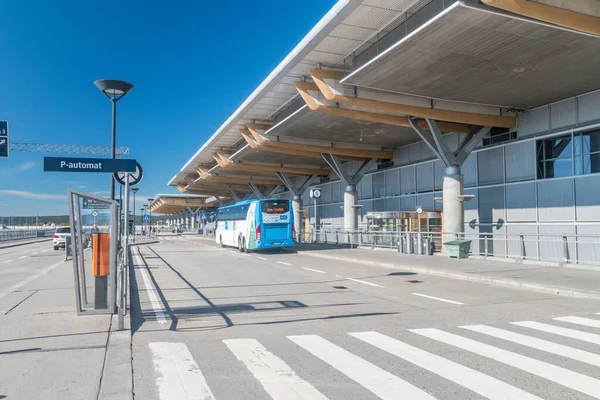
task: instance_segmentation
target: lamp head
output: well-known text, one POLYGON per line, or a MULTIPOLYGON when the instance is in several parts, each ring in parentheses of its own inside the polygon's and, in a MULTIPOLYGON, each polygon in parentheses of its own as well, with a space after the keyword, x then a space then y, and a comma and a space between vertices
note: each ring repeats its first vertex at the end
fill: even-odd
POLYGON ((128 82, 119 80, 106 79, 102 79, 94 82, 94 83, 109 99, 114 100, 118 100, 127 94, 130 90, 134 88, 134 85, 128 82))

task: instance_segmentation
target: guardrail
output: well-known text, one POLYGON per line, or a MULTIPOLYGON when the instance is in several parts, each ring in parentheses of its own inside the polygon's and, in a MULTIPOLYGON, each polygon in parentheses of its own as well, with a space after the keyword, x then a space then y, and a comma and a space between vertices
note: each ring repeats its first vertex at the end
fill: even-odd
POLYGON ((298 243, 320 243, 346 245, 353 247, 393 249, 403 253, 429 255, 443 251, 443 242, 458 239, 471 241, 470 254, 485 257, 508 258, 524 260, 547 261, 566 263, 600 265, 600 236, 596 235, 561 234, 552 235, 546 234, 528 234, 524 233, 514 234, 484 233, 430 232, 370 232, 363 230, 354 231, 334 228, 317 230, 303 231, 298 235, 298 243))
POLYGON ((54 235, 55 229, 8 229, 4 230, 0 230, 0 242, 7 241, 15 240, 32 239, 38 238, 51 237, 54 235))

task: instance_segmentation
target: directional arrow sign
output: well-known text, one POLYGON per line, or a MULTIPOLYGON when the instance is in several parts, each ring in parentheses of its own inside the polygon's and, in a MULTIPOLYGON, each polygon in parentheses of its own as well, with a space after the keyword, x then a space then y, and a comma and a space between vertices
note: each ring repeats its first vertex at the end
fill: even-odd
POLYGON ((8 125, 8 121, 0 121, 0 158, 7 158, 9 155, 9 148, 8 125))

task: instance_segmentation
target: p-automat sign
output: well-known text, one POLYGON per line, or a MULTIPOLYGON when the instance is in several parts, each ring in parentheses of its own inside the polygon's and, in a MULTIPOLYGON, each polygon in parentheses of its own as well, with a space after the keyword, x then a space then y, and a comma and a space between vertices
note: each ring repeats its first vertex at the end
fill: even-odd
POLYGON ((63 172, 104 172, 108 173, 121 172, 136 172, 136 160, 130 159, 81 158, 61 157, 44 157, 44 171, 63 172))

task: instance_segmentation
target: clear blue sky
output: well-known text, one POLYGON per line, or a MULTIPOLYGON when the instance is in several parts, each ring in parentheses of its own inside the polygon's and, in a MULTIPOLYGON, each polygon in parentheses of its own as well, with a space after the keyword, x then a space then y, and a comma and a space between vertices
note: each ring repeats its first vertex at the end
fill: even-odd
MULTIPOLYGON (((127 80, 135 84, 134 90, 118 103, 117 145, 128 146, 146 171, 137 196, 147 198, 159 193, 177 191, 166 186, 168 181, 332 6, 336 0, 305 0, 298 2, 276 0, 211 2, 192 0, 158 1, 127 0, 14 0, 0 2, 0 119, 9 120, 11 142, 110 145, 111 103, 93 84, 94 80, 106 78, 127 80)), ((19 215, 47 215, 67 213, 66 190, 72 188, 108 196, 109 178, 105 174, 43 172, 43 154, 14 152, 9 159, 0 159, 0 216, 19 215)))

